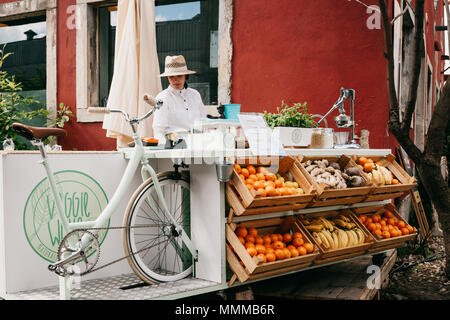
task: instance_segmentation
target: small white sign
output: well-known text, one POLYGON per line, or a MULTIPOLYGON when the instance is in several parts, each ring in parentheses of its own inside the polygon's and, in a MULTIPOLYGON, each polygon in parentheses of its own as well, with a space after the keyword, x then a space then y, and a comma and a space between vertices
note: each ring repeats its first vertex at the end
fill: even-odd
POLYGON ((238 115, 242 128, 249 143, 249 147, 252 153, 256 156, 285 156, 286 154, 281 144, 279 135, 268 127, 262 114, 256 113, 240 113, 238 115))

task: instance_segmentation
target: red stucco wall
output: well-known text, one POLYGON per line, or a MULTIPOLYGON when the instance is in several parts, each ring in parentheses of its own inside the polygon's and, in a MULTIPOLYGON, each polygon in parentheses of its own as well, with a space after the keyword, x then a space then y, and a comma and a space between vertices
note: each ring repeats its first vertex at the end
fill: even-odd
MULTIPOLYGON (((58 40, 57 53, 58 65, 58 102, 63 102, 71 107, 71 110, 76 113, 76 29, 69 29, 67 26, 67 21, 74 10, 67 10, 68 7, 76 4, 76 0, 58 0, 58 40)), ((64 150, 115 150, 116 146, 115 139, 106 138, 106 131, 101 128, 102 123, 80 123, 72 118, 70 123, 66 124, 65 128, 68 132, 68 136, 59 140, 64 150)))
MULTIPOLYGON (((297 1, 295 6, 290 0, 271 1, 267 0, 235 1, 235 12, 232 36, 234 46, 232 99, 234 103, 241 103, 243 111, 274 111, 283 99, 291 103, 307 101, 310 113, 325 114, 337 99, 341 87, 356 89, 355 110, 358 133, 363 128, 370 130, 369 140, 371 148, 391 148, 395 140, 387 133, 388 104, 385 60, 383 56, 383 46, 384 40, 382 30, 369 30, 366 25, 368 17, 365 7, 355 2, 341 1, 297 1)), ((328 119, 328 123, 333 123, 333 117, 339 114, 336 110, 328 119)), ((368 4, 377 4, 379 1, 364 1, 368 4)))

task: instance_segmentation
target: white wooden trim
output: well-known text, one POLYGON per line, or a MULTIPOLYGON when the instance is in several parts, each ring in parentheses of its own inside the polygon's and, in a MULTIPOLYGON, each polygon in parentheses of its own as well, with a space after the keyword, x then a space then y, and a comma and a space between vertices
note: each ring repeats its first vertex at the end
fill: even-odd
POLYGON ((79 24, 76 30, 76 94, 77 122, 103 122, 104 114, 92 114, 87 112, 87 107, 98 107, 98 81, 97 46, 94 48, 90 47, 92 43, 98 43, 96 19, 95 8, 86 3, 82 3, 78 1, 76 12, 79 24), (91 38, 95 38, 94 42, 91 38))
POLYGON ((218 103, 226 104, 227 103, 231 103, 231 93, 232 71, 233 44, 232 41, 231 34, 233 22, 233 8, 234 0, 219 0, 219 24, 218 28, 219 38, 219 44, 218 49, 219 53, 218 58, 218 103))
POLYGON ((47 109, 50 113, 51 117, 56 116, 56 112, 58 103, 57 98, 58 87, 57 82, 57 13, 57 8, 46 9, 46 80, 46 101, 47 109))
POLYGON ((18 1, 0 4, 0 18, 2 17, 13 16, 32 13, 32 12, 43 11, 51 9, 57 8, 57 0, 22 0, 18 1))

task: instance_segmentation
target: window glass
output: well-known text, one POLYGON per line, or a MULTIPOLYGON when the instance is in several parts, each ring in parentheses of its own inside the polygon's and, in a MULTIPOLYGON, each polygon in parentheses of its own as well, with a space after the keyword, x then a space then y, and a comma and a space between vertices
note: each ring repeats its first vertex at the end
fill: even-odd
POLYGON ((22 83, 24 91, 37 90, 45 90, 46 86, 46 24, 44 20, 43 22, 28 23, 19 25, 6 26, 0 28, 0 46, 3 47, 6 43, 5 51, 14 53, 6 59, 2 69, 7 72, 10 76, 14 75, 16 80, 22 83))
MULTIPOLYGON (((11 52, 12 54, 5 59, 2 70, 7 72, 10 77, 14 76, 16 82, 21 82, 23 90, 20 95, 33 98, 39 101, 23 108, 27 111, 34 110, 41 108, 45 108, 46 102, 46 25, 45 16, 19 20, 0 22, 0 46, 6 53, 11 52)), ((27 122, 31 125, 46 126, 46 116, 41 116, 27 122)))
MULTIPOLYGON (((218 52, 217 42, 218 38, 218 0, 202 0, 198 1, 174 0, 162 0, 156 2, 155 12, 156 26, 157 50, 161 73, 164 72, 165 57, 169 55, 184 55, 189 69, 198 72, 189 76, 188 85, 199 91, 205 104, 217 104, 218 70, 217 62, 218 52)), ((103 61, 105 69, 108 64, 108 71, 103 70, 100 64, 100 99, 101 105, 105 106, 112 78, 114 54, 115 36, 117 21, 117 12, 106 8, 101 10, 109 11, 107 15, 100 12, 100 28, 107 24, 107 33, 100 31, 100 61, 102 65, 102 56, 107 58, 108 62, 103 61), (104 77, 108 77, 106 88, 102 90, 102 82, 105 83, 104 77)), ((163 88, 168 88, 168 81, 165 77, 161 78, 163 88)))

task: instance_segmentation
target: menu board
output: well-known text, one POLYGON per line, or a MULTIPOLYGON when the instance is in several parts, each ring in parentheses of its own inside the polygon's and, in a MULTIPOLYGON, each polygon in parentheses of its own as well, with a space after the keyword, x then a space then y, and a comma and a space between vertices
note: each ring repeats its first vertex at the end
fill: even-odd
POLYGON ((281 144, 279 135, 268 127, 262 114, 258 113, 239 113, 238 116, 241 126, 248 141, 250 150, 256 156, 285 156, 286 153, 281 144))

